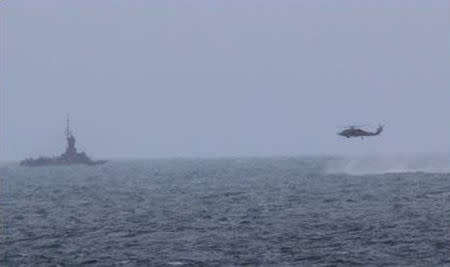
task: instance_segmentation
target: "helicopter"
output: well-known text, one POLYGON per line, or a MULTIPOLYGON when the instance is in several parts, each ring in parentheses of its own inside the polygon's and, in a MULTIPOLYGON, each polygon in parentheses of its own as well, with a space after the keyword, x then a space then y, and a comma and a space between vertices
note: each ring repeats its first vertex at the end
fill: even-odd
POLYGON ((362 140, 365 137, 375 136, 380 135, 384 128, 384 126, 380 124, 375 132, 371 132, 364 130, 363 130, 359 127, 364 127, 362 126, 350 126, 344 127, 347 129, 341 130, 343 131, 336 133, 339 135, 347 138, 356 137, 361 137, 362 140))

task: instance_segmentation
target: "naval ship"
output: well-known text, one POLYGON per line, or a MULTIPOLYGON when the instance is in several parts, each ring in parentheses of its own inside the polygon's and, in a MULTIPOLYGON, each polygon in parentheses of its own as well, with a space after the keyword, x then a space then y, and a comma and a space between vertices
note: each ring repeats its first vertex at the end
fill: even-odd
POLYGON ((75 146, 76 140, 70 128, 70 123, 69 118, 67 118, 66 135, 67 146, 65 152, 59 156, 55 157, 40 157, 35 159, 31 158, 28 158, 20 162, 20 165, 32 167, 36 166, 59 165, 85 164, 86 165, 99 165, 103 164, 107 162, 106 160, 99 160, 95 161, 90 158, 83 152, 78 152, 75 146))

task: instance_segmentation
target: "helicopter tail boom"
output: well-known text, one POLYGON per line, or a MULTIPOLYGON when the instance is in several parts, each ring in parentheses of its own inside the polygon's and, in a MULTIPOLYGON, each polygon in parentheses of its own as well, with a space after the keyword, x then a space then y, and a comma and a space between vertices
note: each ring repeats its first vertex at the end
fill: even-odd
POLYGON ((375 133, 374 134, 374 135, 378 135, 381 134, 382 130, 383 132, 384 126, 382 125, 380 125, 377 129, 375 133))

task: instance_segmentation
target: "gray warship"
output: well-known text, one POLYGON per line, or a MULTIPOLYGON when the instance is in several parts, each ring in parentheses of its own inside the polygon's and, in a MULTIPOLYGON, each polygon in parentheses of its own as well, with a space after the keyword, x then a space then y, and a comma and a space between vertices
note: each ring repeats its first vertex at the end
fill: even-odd
POLYGON ((70 128, 70 121, 67 117, 66 136, 67 146, 65 152, 59 156, 55 157, 40 157, 35 159, 31 158, 28 158, 20 162, 20 166, 27 166, 32 167, 37 166, 60 165, 71 165, 76 164, 95 165, 99 165, 103 164, 107 162, 106 160, 99 160, 95 161, 90 158, 83 152, 78 152, 75 146, 76 140, 70 128))

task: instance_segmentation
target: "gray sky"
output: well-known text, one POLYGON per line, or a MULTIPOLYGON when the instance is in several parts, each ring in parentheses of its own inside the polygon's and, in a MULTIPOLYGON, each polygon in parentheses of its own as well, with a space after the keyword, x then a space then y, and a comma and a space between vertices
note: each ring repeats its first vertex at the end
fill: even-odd
POLYGON ((1 80, 1 146, 0 159, 17 160, 28 156, 55 155, 63 151, 65 116, 70 112, 79 149, 97 158, 142 158, 184 156, 189 157, 267 155, 445 152, 450 151, 450 7, 448 0, 348 1, 279 1, 253 0, 190 1, 102 0, 91 1, 35 0, 5 0, 0 2, 1 80), (380 122, 387 124, 382 138, 345 140, 336 136, 337 126, 355 123, 369 123, 375 125, 380 122))

